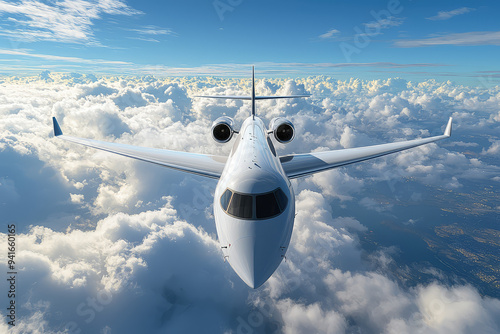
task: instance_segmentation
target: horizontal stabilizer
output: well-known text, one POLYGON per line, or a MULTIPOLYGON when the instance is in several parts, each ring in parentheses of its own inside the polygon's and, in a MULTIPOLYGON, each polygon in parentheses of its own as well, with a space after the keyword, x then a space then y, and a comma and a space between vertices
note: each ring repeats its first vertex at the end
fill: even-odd
MULTIPOLYGON (((217 96, 210 96, 201 95, 197 96, 192 96, 195 97, 207 98, 226 99, 247 100, 252 100, 252 96, 227 96, 221 95, 217 96)), ((278 99, 293 98, 311 97, 310 96, 312 95, 291 95, 289 96, 255 96, 255 100, 278 99)))
POLYGON ((296 98, 310 97, 311 95, 309 94, 305 94, 307 95, 298 95, 280 96, 255 96, 256 100, 276 99, 296 98))
POLYGON ((252 99, 251 96, 226 96, 222 95, 216 96, 210 96, 200 95, 198 96, 194 96, 192 97, 208 98, 225 99, 245 100, 250 100, 252 99))

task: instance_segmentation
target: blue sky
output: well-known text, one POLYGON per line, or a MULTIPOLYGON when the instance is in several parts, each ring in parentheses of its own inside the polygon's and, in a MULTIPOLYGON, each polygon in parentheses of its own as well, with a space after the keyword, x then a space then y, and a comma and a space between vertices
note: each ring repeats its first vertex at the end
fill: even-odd
POLYGON ((257 69, 269 76, 301 76, 323 74, 336 76, 342 79, 353 77, 368 79, 399 77, 411 80, 422 80, 433 78, 469 84, 496 84, 500 73, 499 63, 500 27, 496 18, 500 5, 495 1, 295 1, 258 1, 236 0, 198 1, 147 1, 93 0, 67 1, 0 1, 0 74, 26 74, 44 70, 107 74, 204 75, 209 74, 238 76, 245 75, 249 64, 257 64, 257 69))

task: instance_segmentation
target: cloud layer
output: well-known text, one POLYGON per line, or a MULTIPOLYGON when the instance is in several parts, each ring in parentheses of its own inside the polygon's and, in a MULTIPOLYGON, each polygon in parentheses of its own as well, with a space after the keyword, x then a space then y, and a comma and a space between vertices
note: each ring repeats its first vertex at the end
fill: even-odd
MULTIPOLYGON (((18 326, 11 333, 91 332, 95 333, 176 332, 267 333, 271 332, 374 333, 492 333, 500 331, 500 300, 482 296, 474 286, 461 284, 450 285, 438 277, 432 282, 409 287, 394 279, 390 272, 391 254, 382 250, 365 257, 358 236, 368 231, 364 217, 375 211, 394 215, 391 202, 382 203, 365 189, 384 186, 392 190, 391 198, 401 197, 418 203, 423 194, 398 192, 403 180, 410 179, 425 187, 441 187, 450 191, 465 187, 471 182, 498 183, 499 163, 497 156, 500 125, 500 88, 465 87, 431 80, 419 83, 398 79, 367 81, 356 79, 341 81, 326 77, 259 80, 256 94, 290 95, 311 92, 310 100, 270 100, 259 103, 257 113, 267 122, 278 115, 292 119, 298 132, 293 144, 276 146, 281 154, 345 148, 440 134, 450 114, 455 120, 454 141, 433 144, 348 168, 334 170, 294 181, 297 198, 296 224, 287 259, 261 290, 249 290, 222 258, 214 228, 211 201, 216 182, 78 146, 52 138, 50 116, 56 116, 66 134, 138 145, 226 155, 230 147, 213 143, 209 131, 211 121, 224 114, 234 117, 238 125, 250 114, 250 106, 244 102, 190 98, 197 94, 247 94, 249 79, 181 78, 168 79, 107 77, 103 78, 74 74, 53 74, 46 72, 38 77, 4 77, 0 79, 0 205, 1 213, 18 226, 19 266, 18 326), (360 202, 349 215, 338 215, 339 209, 360 202)), ((3 252, 0 267, 6 271, 3 252)), ((0 328, 3 332, 8 326, 2 321, 0 328)))

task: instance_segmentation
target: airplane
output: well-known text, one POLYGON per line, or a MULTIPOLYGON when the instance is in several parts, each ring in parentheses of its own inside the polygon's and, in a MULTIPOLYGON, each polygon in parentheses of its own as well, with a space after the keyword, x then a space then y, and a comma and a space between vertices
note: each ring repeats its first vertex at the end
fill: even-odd
POLYGON ((223 255, 240 278, 251 288, 256 289, 266 282, 275 271, 285 257, 291 238, 295 216, 295 196, 290 180, 339 167, 394 153, 451 137, 452 120, 450 116, 443 135, 385 144, 337 150, 300 154, 278 155, 271 137, 280 143, 286 144, 291 142, 295 136, 294 124, 284 117, 278 117, 271 120, 268 129, 260 118, 256 116, 256 100, 310 97, 309 95, 271 96, 255 96, 255 74, 252 66, 252 88, 250 96, 195 96, 205 98, 251 100, 251 113, 237 132, 232 118, 225 116, 217 118, 213 123, 211 129, 213 139, 219 143, 229 143, 234 136, 234 143, 228 156, 218 156, 135 146, 80 138, 64 135, 55 117, 53 117, 54 136, 60 139, 178 170, 219 180, 214 195, 213 209, 217 233, 223 255))

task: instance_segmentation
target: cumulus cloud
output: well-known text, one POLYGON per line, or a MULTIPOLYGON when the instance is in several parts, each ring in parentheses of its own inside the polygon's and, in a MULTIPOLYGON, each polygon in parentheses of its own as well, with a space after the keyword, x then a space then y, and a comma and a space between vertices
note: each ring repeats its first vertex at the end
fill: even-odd
POLYGON ((500 141, 498 140, 494 140, 491 145, 487 150, 483 149, 482 154, 485 155, 498 155, 500 152, 500 141))
MULTIPOLYGON (((458 140, 455 145, 444 142, 293 181, 296 197, 296 224, 286 259, 264 287, 251 292, 224 261, 217 242, 212 212, 214 181, 100 152, 52 138, 50 116, 57 116, 65 134, 152 147, 225 155, 231 147, 213 142, 208 131, 213 120, 222 115, 234 116, 238 126, 251 112, 246 102, 190 98, 198 94, 248 94, 249 79, 179 78, 136 78, 100 77, 46 72, 40 77, 3 77, 0 86, 0 206, 3 218, 18 225, 19 267, 18 325, 12 333, 34 332, 55 333, 65 330, 88 332, 252 332, 398 333, 499 332, 500 307, 498 299, 481 296, 476 288, 468 285, 450 285, 437 275, 435 282, 406 286, 390 276, 391 253, 375 252, 366 258, 359 239, 371 229, 369 218, 374 214, 399 215, 393 210, 399 198, 420 202, 426 187, 464 188, 471 182, 498 182, 499 166, 495 153, 500 125, 498 119, 500 88, 465 87, 431 80, 418 83, 399 79, 367 81, 356 79, 342 81, 321 76, 298 79, 268 79, 258 83, 257 94, 313 94, 309 100, 300 99, 259 101, 256 112, 267 122, 276 115, 291 118, 299 134, 291 145, 276 145, 280 154, 352 147, 441 134, 450 113, 456 121, 452 140, 458 140), (422 187, 409 192, 398 189, 409 180, 422 187), (469 133, 488 135, 489 141, 469 133)), ((420 217, 396 217, 398 222, 423 223, 420 217)), ((0 266, 5 273, 5 253, 0 253, 0 266)), ((7 324, 2 320, 0 329, 6 332, 7 324)))
POLYGON ((143 330, 151 333, 165 331, 188 331, 198 326, 184 321, 199 313, 206 314, 210 313, 215 317, 204 324, 206 330, 215 331, 225 322, 232 308, 244 308, 246 290, 243 284, 237 284, 237 288, 231 288, 236 278, 220 259, 218 243, 204 231, 178 218, 170 203, 171 198, 163 198, 164 206, 156 210, 144 211, 135 215, 113 214, 100 221, 93 231, 73 230, 67 233, 54 231, 47 227, 37 226, 18 236, 17 242, 23 246, 17 255, 19 266, 19 286, 37 285, 17 300, 20 306, 18 323, 22 326, 14 328, 14 332, 22 332, 28 322, 32 326, 75 330, 79 329, 85 332, 99 332, 108 327, 121 332, 135 332, 143 330), (219 300, 223 302, 219 311, 210 303, 203 303, 207 299, 213 301, 219 300), (155 321, 137 321, 137 317, 147 317, 154 313, 155 321), (179 261, 167 254, 182 254, 183 261, 179 261), (115 312, 121 314, 119 324, 113 320, 115 312), (204 290, 203 286, 211 286, 211 291, 204 290), (44 307, 34 305, 42 300, 44 307), (33 320, 33 310, 39 315, 33 320), (229 291, 235 294, 231 298, 229 291), (204 283, 200 285, 200 278, 204 283))

